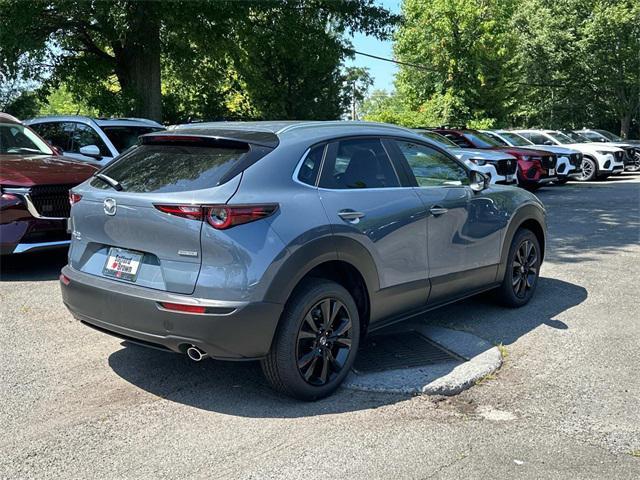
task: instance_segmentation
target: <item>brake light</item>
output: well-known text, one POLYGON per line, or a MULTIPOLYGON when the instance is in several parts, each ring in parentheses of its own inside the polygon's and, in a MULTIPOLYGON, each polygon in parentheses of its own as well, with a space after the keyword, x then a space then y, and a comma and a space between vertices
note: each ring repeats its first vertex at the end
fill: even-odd
POLYGON ((278 208, 278 204, 269 204, 265 205, 253 205, 231 206, 227 205, 206 207, 206 222, 216 229, 222 230, 230 228, 234 226, 251 222, 265 218, 273 214, 278 208))
POLYGON ((265 218, 273 214, 278 208, 278 204, 259 204, 257 205, 207 205, 203 206, 195 205, 155 205, 155 208, 165 213, 194 220, 204 220, 215 229, 222 230, 235 226, 251 222, 265 218))
POLYGON ((70 191, 69 194, 69 201, 71 206, 72 206, 80 201, 82 197, 82 195, 70 191))
POLYGON ((66 286, 68 286, 69 285, 71 281, 70 278, 65 275, 61 273, 59 277, 59 280, 66 286))
POLYGON ((184 312, 189 313, 193 313, 204 314, 207 308, 203 306, 178 304, 166 302, 161 302, 160 304, 164 309, 174 311, 184 312))
POLYGON ((185 218, 196 220, 202 220, 203 216, 203 207, 196 205, 155 205, 156 208, 162 212, 185 218))

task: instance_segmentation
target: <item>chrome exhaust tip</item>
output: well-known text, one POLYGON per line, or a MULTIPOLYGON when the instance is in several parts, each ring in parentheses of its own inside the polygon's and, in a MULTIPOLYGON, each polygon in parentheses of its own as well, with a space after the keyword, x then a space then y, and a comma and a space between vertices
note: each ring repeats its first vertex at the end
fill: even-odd
POLYGON ((187 356, 193 361, 195 362, 199 362, 204 359, 208 357, 208 354, 197 347, 193 345, 191 345, 186 351, 187 356))

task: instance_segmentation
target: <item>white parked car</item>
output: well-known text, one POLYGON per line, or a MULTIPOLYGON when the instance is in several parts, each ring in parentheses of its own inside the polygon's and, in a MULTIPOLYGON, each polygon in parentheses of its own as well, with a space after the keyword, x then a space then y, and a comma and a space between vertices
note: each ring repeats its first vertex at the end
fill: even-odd
POLYGON ((511 155, 501 152, 482 149, 460 148, 452 141, 440 134, 429 130, 419 129, 415 129, 416 132, 437 146, 446 150, 462 161, 471 169, 482 173, 489 178, 492 184, 517 184, 517 159, 511 155))
POLYGON ((86 161, 98 162, 102 165, 109 163, 113 158, 137 143, 138 136, 165 129, 162 125, 152 120, 132 118, 106 119, 72 115, 70 116, 56 116, 40 117, 28 120, 24 122, 34 130, 51 145, 59 150, 64 156, 86 161))
POLYGON ((512 146, 538 150, 548 151, 557 155, 556 170, 558 178, 556 182, 561 184, 565 183, 572 178, 579 178, 581 174, 581 167, 583 154, 577 150, 563 146, 551 145, 546 145, 542 147, 534 144, 530 141, 522 136, 514 132, 506 130, 483 130, 484 133, 503 143, 507 146, 512 146))
POLYGON ((634 140, 624 139, 612 133, 605 130, 595 129, 584 129, 580 130, 576 130, 571 133, 580 135, 584 137, 592 143, 605 143, 608 145, 624 149, 626 153, 625 164, 625 170, 633 172, 640 171, 640 140, 634 140))
POLYGON ((526 138, 536 145, 547 146, 558 145, 568 147, 579 151, 584 154, 581 167, 581 174, 577 179, 581 181, 590 181, 596 179, 606 179, 609 175, 619 173, 624 171, 624 150, 616 147, 611 147, 604 144, 594 144, 582 141, 576 141, 559 131, 555 130, 515 130, 515 132, 526 138))

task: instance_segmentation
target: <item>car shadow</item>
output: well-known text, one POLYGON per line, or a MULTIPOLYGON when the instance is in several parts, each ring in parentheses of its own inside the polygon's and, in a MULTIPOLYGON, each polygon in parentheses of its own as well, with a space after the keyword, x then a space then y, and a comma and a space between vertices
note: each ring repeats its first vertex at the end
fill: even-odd
MULTIPOLYGON (((114 372, 128 382, 153 394, 168 400, 197 408, 236 416, 293 418, 338 413, 375 408, 409 399, 410 395, 363 392, 341 389, 331 397, 312 403, 299 402, 285 397, 270 389, 257 362, 227 362, 208 360, 195 364, 184 356, 136 346, 125 342, 123 348, 111 354, 108 361, 114 372)), ((425 321, 454 329, 471 331, 495 344, 509 344, 541 325, 545 325, 558 329, 567 329, 567 325, 554 317, 587 299, 586 289, 557 279, 541 278, 537 294, 529 305, 520 309, 506 309, 489 302, 482 298, 475 298, 437 310, 423 317, 425 321)), ((449 365, 441 374, 446 375, 455 365, 449 365)))
POLYGON ((58 279, 61 269, 67 262, 67 249, 57 249, 51 251, 5 255, 0 258, 0 281, 4 282, 17 281, 45 281, 58 279))

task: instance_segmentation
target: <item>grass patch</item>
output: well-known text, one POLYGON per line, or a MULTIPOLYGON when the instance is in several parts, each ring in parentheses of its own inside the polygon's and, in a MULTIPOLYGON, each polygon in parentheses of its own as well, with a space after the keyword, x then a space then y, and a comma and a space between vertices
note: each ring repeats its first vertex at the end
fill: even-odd
POLYGON ((638 450, 632 450, 630 453, 631 456, 638 458, 640 458, 640 449, 636 449, 638 450))
POLYGON ((500 353, 503 360, 504 360, 509 357, 509 353, 506 347, 501 343, 500 343, 496 345, 500 353))
POLYGON ((481 385, 489 382, 496 379, 496 375, 492 373, 488 373, 490 374, 485 375, 479 379, 474 383, 477 385, 481 385))

